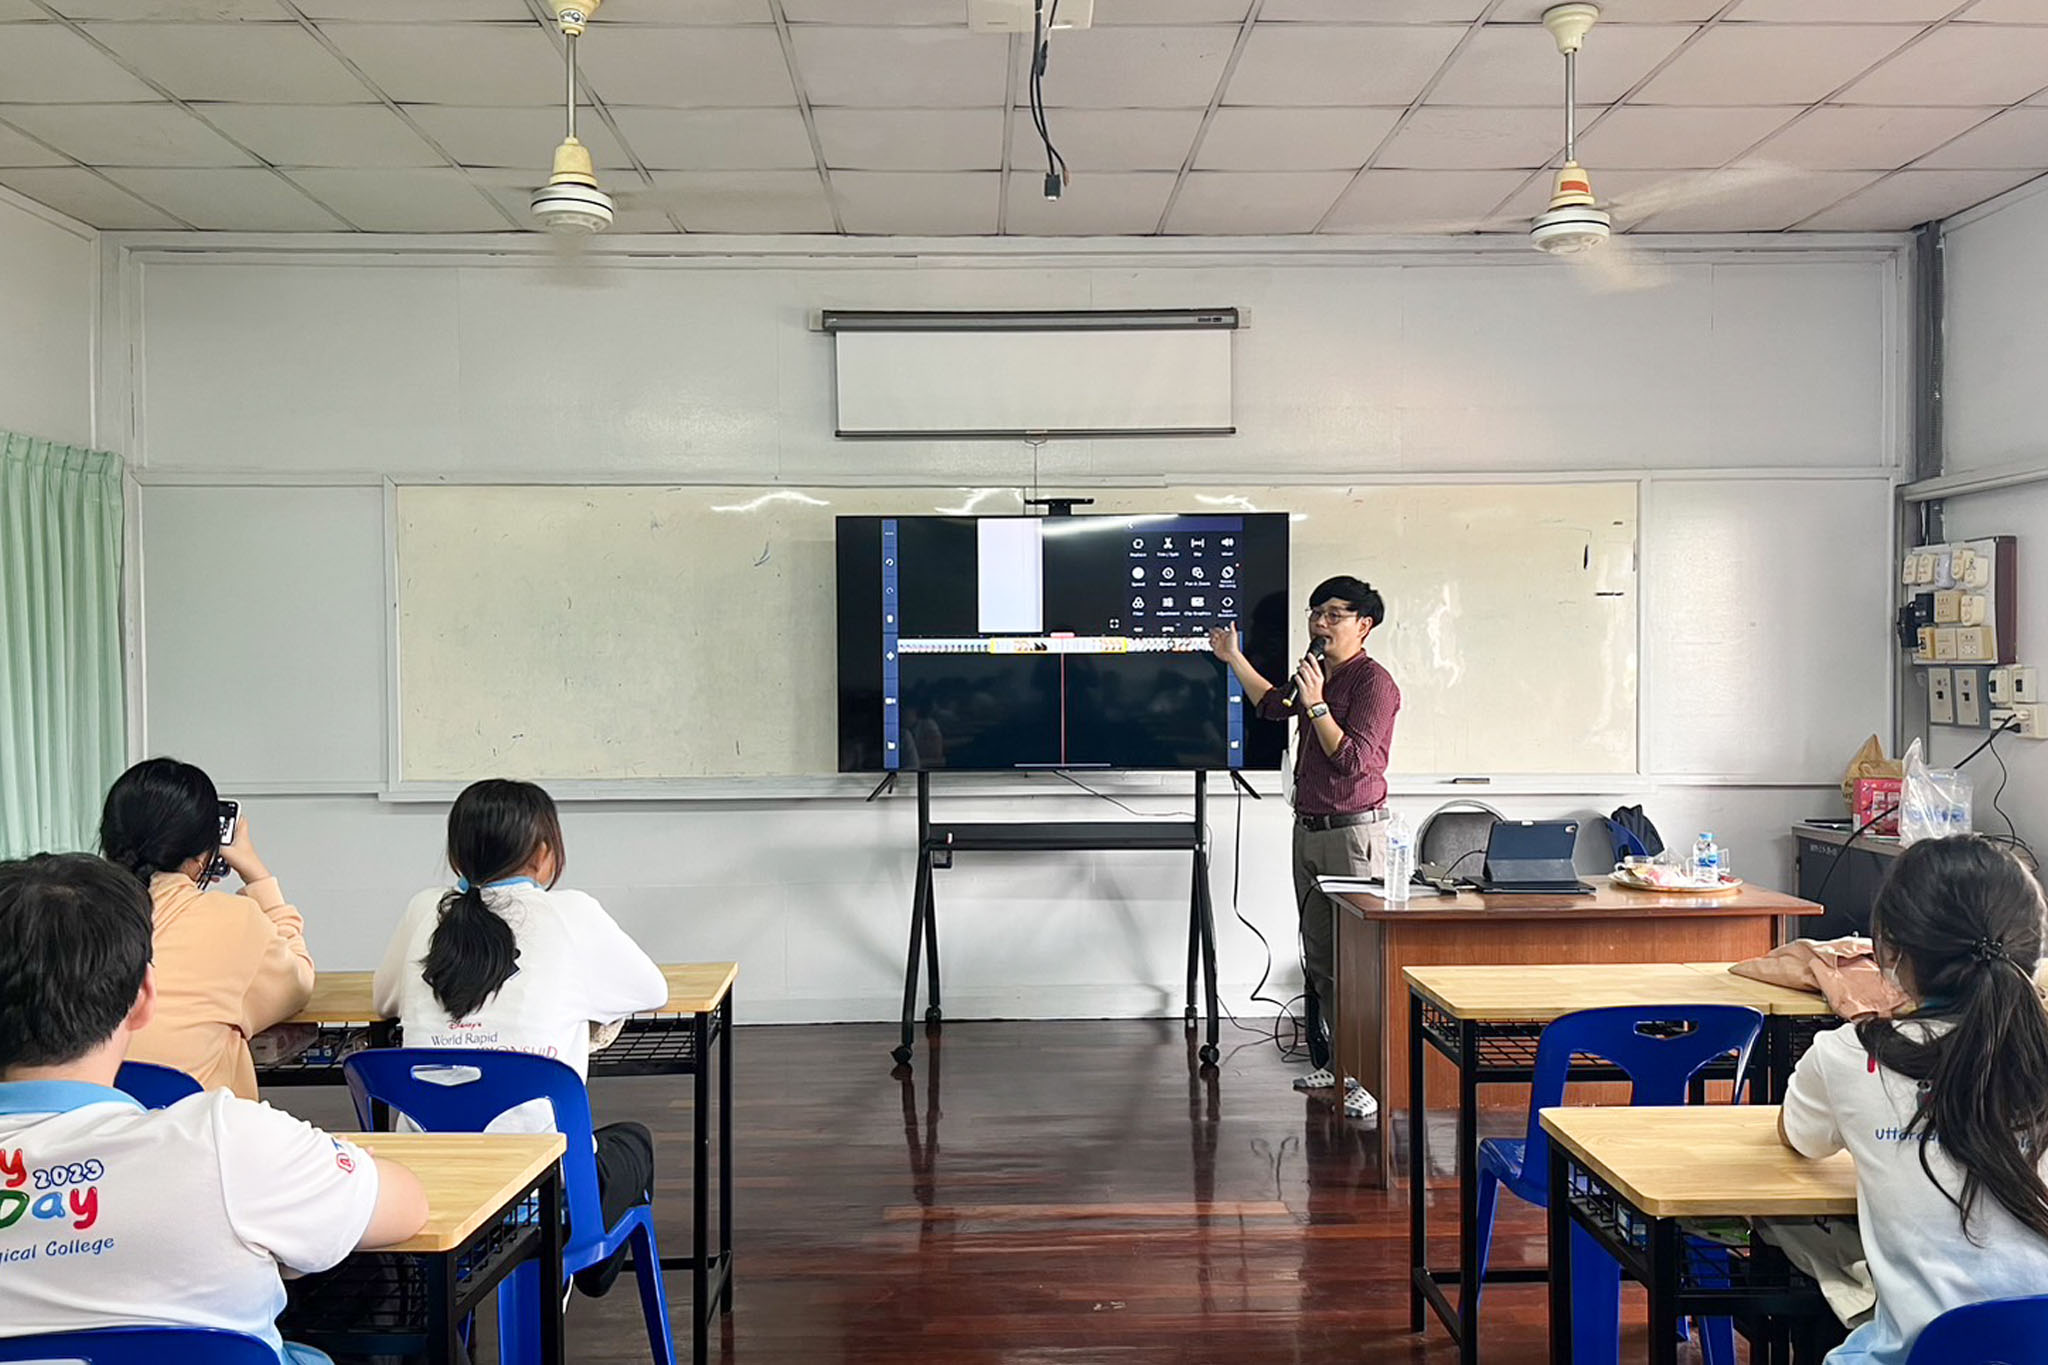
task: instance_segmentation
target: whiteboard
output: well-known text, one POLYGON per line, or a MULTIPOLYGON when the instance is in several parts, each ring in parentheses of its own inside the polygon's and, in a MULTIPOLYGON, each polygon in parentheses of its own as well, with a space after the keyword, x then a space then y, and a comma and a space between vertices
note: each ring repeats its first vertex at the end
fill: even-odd
POLYGON ((380 486, 258 487, 150 485, 141 492, 143 746, 149 754, 172 754, 204 766, 225 795, 256 790, 373 791, 384 785, 389 607, 383 570, 384 504, 380 486))
MULTIPOLYGON (((434 485, 395 489, 397 780, 441 784, 505 772, 545 780, 812 776, 836 771, 835 517, 840 515, 993 515, 1020 512, 1023 490, 434 485)), ((1338 572, 1367 578, 1387 597, 1389 622, 1370 644, 1404 690, 1392 762, 1395 773, 1445 776, 1633 772, 1636 765, 1636 483, 1093 490, 1096 512, 1284 511, 1291 514, 1293 595, 1338 572)))

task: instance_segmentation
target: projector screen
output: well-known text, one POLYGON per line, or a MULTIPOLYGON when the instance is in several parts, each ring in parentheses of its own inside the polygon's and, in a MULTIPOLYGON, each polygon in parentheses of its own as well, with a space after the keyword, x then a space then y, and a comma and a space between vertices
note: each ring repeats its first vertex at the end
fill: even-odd
POLYGON ((840 771, 1063 769, 1178 770, 1278 767, 1284 729, 1253 714, 1236 679, 1209 651, 1206 632, 1214 625, 1237 624, 1252 662, 1270 679, 1286 671, 1288 627, 1288 519, 1283 513, 1048 517, 841 517, 837 519, 840 771))

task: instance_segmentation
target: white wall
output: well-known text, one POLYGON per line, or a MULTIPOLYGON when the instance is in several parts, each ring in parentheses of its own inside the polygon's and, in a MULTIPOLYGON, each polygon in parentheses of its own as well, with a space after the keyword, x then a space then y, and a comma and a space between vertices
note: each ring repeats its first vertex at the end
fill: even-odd
POLYGON ((0 306, 4 306, 5 326, 0 328, 0 429, 79 446, 94 446, 93 346, 100 265, 96 231, 0 189, 0 306))
MULTIPOLYGON (((1663 290, 1606 296, 1528 252, 1418 261, 1262 244, 1030 247, 878 242, 812 249, 849 254, 682 258, 566 273, 422 251, 332 259, 299 238, 253 250, 168 254, 135 237, 109 274, 106 316, 142 369, 110 376, 105 411, 133 419, 130 448, 144 482, 249 483, 397 475, 401 478, 977 484, 1029 480, 1035 455, 1020 445, 834 442, 828 341, 807 327, 818 307, 1240 306, 1250 318, 1238 344, 1238 438, 1055 443, 1035 457, 1049 488, 1121 481, 1541 478, 1596 472, 1840 477, 1855 521, 1897 463, 1904 370, 1896 243, 1886 238, 1809 256, 1687 255, 1663 290)), ((743 1019, 889 1018, 900 994, 915 813, 900 801, 627 801, 575 806, 566 815, 572 882, 597 893, 660 958, 739 958, 743 1019)), ((949 1016, 1177 1013, 1184 954, 1186 863, 1166 856, 1102 855, 963 860, 938 880, 949 1016)), ((370 966, 407 895, 436 878, 444 807, 388 803, 361 791, 251 797, 253 826, 328 967, 370 966)), ((1784 886, 1791 819, 1840 807, 1829 762, 1759 786, 1679 769, 1630 781, 1532 783, 1487 797, 1513 815, 1587 814, 1641 801, 1674 841, 1709 827, 1731 848, 1742 875, 1784 886)), ((1298 989, 1284 811, 1272 800, 1244 810, 1243 910, 1277 947, 1281 995, 1298 989)), ((1264 961, 1255 940, 1220 910, 1225 999, 1241 1012, 1264 961)), ((1729 696, 1764 695, 1783 658, 1731 651, 1729 696)), ((1236 811, 1226 799, 1212 808, 1218 897, 1228 906, 1236 811)), ((1086 797, 1025 797, 1032 818, 1115 817, 1086 797)), ((1018 818, 1018 798, 948 801, 941 818, 1018 818)), ((150 620, 151 638, 208 641, 220 622, 150 620)), ((1878 622, 1842 621, 1812 648, 1860 647, 1878 622)), ((1419 818, 1443 793, 1397 787, 1397 803, 1419 818)), ((1816 724, 1883 729, 1881 714, 1813 717, 1816 724)), ((1888 524, 1867 528, 1880 564, 1888 524)), ((1185 802, 1138 797, 1140 807, 1172 811, 1185 802)), ((1751 623, 1790 592, 1779 583, 1751 623)))
MULTIPOLYGON (((1960 475, 2026 467, 2048 471, 2048 325, 2048 249, 2048 181, 2037 181, 1981 210, 1966 214, 1943 234, 1948 275, 1947 366, 1944 385, 1946 445, 1943 473, 1960 475)), ((2020 536, 2017 641, 2022 662, 2048 668, 2048 482, 1952 496, 1943 503, 1944 536, 1954 539, 2004 534, 2020 536)), ((2048 743, 2003 737, 1996 744, 2012 774, 2001 802, 2021 837, 2040 848, 2048 832, 2048 743)), ((1996 761, 1987 754, 1972 763, 1978 829, 2004 831, 2005 827, 1988 802, 2000 779, 1996 761)), ((1942 762, 1956 762, 1979 744, 1983 735, 1944 727, 1932 730, 1931 751, 1942 762)))

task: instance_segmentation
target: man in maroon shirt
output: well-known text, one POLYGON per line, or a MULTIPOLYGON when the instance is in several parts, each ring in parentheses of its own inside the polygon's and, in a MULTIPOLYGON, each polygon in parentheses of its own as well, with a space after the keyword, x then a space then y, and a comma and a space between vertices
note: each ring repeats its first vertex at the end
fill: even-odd
MULTIPOLYGON (((1312 1072, 1293 1081, 1297 1090, 1336 1088, 1329 1031, 1335 1020, 1335 903, 1316 888, 1320 876, 1368 877, 1383 848, 1387 765, 1401 693, 1386 669, 1365 654, 1365 639, 1386 616, 1382 598, 1367 582, 1341 575, 1322 582, 1310 593, 1308 621, 1311 637, 1324 643, 1322 659, 1307 654, 1293 676, 1294 698, 1265 679, 1246 661, 1234 626, 1210 631, 1211 650, 1234 671, 1259 714, 1269 719, 1299 718, 1293 799, 1292 862, 1307 990, 1305 1014, 1312 1072)), ((1346 1115, 1367 1120, 1377 1115, 1378 1101, 1351 1077, 1344 1077, 1344 1103, 1346 1115)))

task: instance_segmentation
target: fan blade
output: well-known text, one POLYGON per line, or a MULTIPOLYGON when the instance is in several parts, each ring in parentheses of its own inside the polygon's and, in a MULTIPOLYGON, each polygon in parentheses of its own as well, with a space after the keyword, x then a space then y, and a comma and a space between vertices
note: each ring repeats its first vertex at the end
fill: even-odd
POLYGON ((1751 195, 1799 176, 1798 169, 1773 163, 1757 163, 1673 177, 1615 196, 1611 207, 1617 218, 1626 220, 1632 227, 1662 212, 1751 195))
POLYGON ((1617 234, 1598 247, 1567 257, 1582 273, 1583 280, 1593 292, 1606 293, 1636 292, 1663 287, 1676 279, 1675 273, 1657 255, 1626 236, 1617 234))

